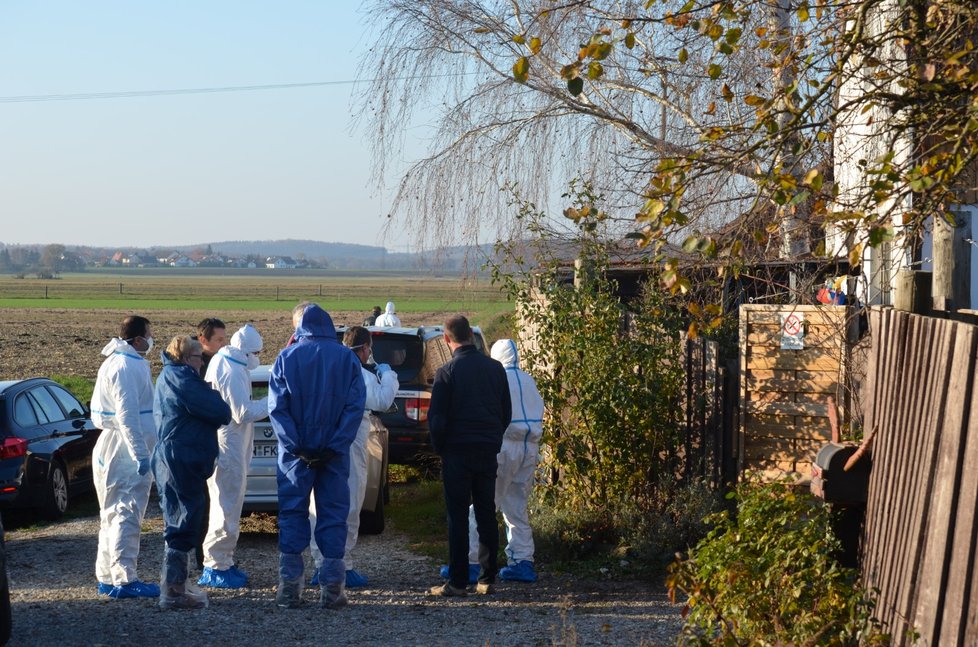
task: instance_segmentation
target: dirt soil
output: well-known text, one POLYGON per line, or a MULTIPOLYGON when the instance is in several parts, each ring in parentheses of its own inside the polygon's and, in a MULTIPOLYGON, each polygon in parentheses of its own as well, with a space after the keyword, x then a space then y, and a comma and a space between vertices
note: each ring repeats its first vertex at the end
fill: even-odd
MULTIPOLYGON (((245 323, 252 323, 263 336, 266 350, 262 355, 262 362, 271 363, 278 349, 285 345, 292 332, 290 306, 283 305, 282 311, 235 311, 223 313, 198 310, 170 310, 129 312, 124 310, 0 309, 0 380, 56 375, 69 375, 94 379, 103 358, 100 351, 113 336, 118 336, 121 321, 130 314, 139 314, 151 320, 153 336, 157 346, 151 354, 153 376, 157 375, 161 368, 159 353, 173 336, 180 334, 196 334, 196 324, 204 318, 216 316, 226 323, 229 336, 245 323)), ((404 326, 442 323, 446 313, 409 313, 401 319, 404 326)), ((367 312, 331 312, 336 326, 361 324, 367 312)))

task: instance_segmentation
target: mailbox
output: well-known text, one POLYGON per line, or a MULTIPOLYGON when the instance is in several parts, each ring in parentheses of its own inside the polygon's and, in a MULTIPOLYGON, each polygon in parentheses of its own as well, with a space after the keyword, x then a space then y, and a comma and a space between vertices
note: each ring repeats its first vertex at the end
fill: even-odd
POLYGON ((823 446, 817 454, 812 468, 813 476, 811 483, 811 492, 828 503, 845 504, 865 504, 867 500, 871 460, 869 455, 862 456, 847 471, 843 468, 860 447, 856 445, 831 442, 823 446))

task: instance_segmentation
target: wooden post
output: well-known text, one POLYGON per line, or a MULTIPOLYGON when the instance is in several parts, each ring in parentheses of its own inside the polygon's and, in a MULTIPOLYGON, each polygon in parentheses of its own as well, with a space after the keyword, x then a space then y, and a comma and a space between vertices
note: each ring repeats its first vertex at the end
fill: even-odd
POLYGON ((933 267, 932 300, 935 312, 941 312, 948 316, 957 309, 970 309, 970 285, 971 229, 970 217, 966 213, 958 212, 951 215, 954 221, 953 225, 940 217, 935 218, 933 233, 933 267))

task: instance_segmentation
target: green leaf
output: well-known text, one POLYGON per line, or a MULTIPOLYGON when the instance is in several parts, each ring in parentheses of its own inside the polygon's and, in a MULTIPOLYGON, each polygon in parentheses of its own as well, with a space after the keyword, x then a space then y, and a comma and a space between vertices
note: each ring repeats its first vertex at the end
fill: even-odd
POLYGON ((682 249, 688 253, 692 253, 697 250, 700 243, 700 239, 695 236, 690 236, 683 242, 682 249))
POLYGON ((568 91, 575 97, 580 95, 583 91, 583 78, 577 77, 572 79, 568 80, 567 85, 568 91))
POLYGON ((682 48, 678 53, 677 59, 681 64, 685 64, 688 59, 688 53, 686 48, 682 48))
POLYGON ((537 54, 541 50, 542 44, 540 37, 534 37, 530 39, 529 48, 533 54, 537 54))
POLYGON ((513 42, 514 42, 518 44, 523 44, 526 42, 524 36, 520 34, 517 34, 512 37, 513 42))
POLYGON ((595 80, 601 77, 604 73, 604 69, 600 62, 592 61, 589 65, 587 75, 590 80, 595 80))
POLYGON ((529 67, 530 69, 529 61, 526 56, 522 56, 514 63, 513 68, 514 79, 520 83, 525 83, 528 79, 529 67))
POLYGON ((713 63, 708 66, 707 70, 710 79, 715 80, 719 78, 723 72, 723 68, 719 64, 713 63))
POLYGON ((626 48, 630 49, 634 48, 636 39, 634 32, 628 32, 625 37, 624 42, 626 48))
POLYGON ((807 3, 802 3, 797 10, 797 14, 800 22, 804 22, 808 21, 810 16, 808 7, 807 3))

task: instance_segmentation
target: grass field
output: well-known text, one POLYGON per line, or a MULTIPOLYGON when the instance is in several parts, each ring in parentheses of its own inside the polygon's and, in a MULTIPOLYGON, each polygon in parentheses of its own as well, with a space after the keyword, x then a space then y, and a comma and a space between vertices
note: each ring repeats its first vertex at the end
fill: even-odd
POLYGON ((184 310, 203 307, 213 311, 244 310, 283 310, 302 300, 316 301, 328 310, 368 312, 375 304, 383 307, 387 300, 395 301, 398 312, 471 312, 480 320, 489 320, 513 309, 505 297, 486 279, 413 275, 393 272, 385 276, 373 272, 368 277, 347 273, 328 276, 307 275, 296 273, 237 274, 159 270, 153 273, 126 274, 122 273, 66 274, 57 279, 20 279, 9 276, 0 277, 0 308, 124 309, 133 311, 154 310, 184 310))

